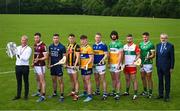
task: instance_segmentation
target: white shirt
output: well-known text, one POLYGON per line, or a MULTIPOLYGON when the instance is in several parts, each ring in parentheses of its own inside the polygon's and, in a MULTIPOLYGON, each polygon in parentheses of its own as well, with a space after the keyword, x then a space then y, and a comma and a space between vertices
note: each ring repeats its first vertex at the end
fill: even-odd
POLYGON ((16 65, 19 66, 26 65, 24 66, 29 66, 29 60, 32 53, 32 49, 27 45, 23 47, 22 46, 18 46, 17 49, 16 61, 16 65), (19 58, 18 56, 19 54, 19 58))

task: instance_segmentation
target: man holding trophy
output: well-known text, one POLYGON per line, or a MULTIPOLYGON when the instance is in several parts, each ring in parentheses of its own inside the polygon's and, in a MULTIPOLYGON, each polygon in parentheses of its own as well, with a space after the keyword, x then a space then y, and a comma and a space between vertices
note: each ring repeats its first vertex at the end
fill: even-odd
POLYGON ((7 47, 7 53, 12 54, 8 56, 11 57, 16 56, 16 64, 15 69, 17 84, 17 94, 13 99, 13 100, 17 100, 21 98, 22 82, 22 77, 24 80, 25 90, 24 99, 26 100, 28 99, 29 89, 29 61, 32 51, 32 50, 28 45, 28 37, 25 35, 24 34, 21 38, 21 45, 17 47, 15 43, 13 44, 10 43, 12 47, 7 47))

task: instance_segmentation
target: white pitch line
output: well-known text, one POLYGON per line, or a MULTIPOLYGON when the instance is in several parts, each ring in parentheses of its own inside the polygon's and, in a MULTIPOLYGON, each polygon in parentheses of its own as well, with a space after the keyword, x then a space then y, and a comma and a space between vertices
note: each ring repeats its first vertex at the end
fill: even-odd
POLYGON ((5 74, 14 73, 16 71, 8 71, 4 72, 0 72, 0 74, 5 74))
MULTIPOLYGON (((15 71, 6 71, 4 72, 0 72, 0 75, 9 74, 11 73, 15 73, 15 71)), ((34 69, 29 69, 32 70, 34 69)))

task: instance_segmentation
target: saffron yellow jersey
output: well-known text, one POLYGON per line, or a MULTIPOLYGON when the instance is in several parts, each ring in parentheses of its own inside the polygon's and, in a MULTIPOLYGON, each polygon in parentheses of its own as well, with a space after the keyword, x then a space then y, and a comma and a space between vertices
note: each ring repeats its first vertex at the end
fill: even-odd
MULTIPOLYGON (((81 54, 80 59, 80 65, 82 69, 86 67, 86 65, 90 59, 90 55, 93 55, 94 54, 93 51, 92 47, 89 45, 85 45, 87 46, 81 46, 80 49, 80 56, 81 54)), ((89 69, 93 68, 93 62, 91 62, 88 66, 89 69)))

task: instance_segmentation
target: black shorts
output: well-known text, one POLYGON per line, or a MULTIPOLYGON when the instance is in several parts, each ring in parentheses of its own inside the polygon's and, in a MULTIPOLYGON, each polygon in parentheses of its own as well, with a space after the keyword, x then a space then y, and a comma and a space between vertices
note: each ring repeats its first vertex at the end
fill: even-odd
POLYGON ((60 66, 55 66, 51 68, 50 69, 51 76, 60 76, 58 77, 63 76, 63 74, 62 67, 60 66))

